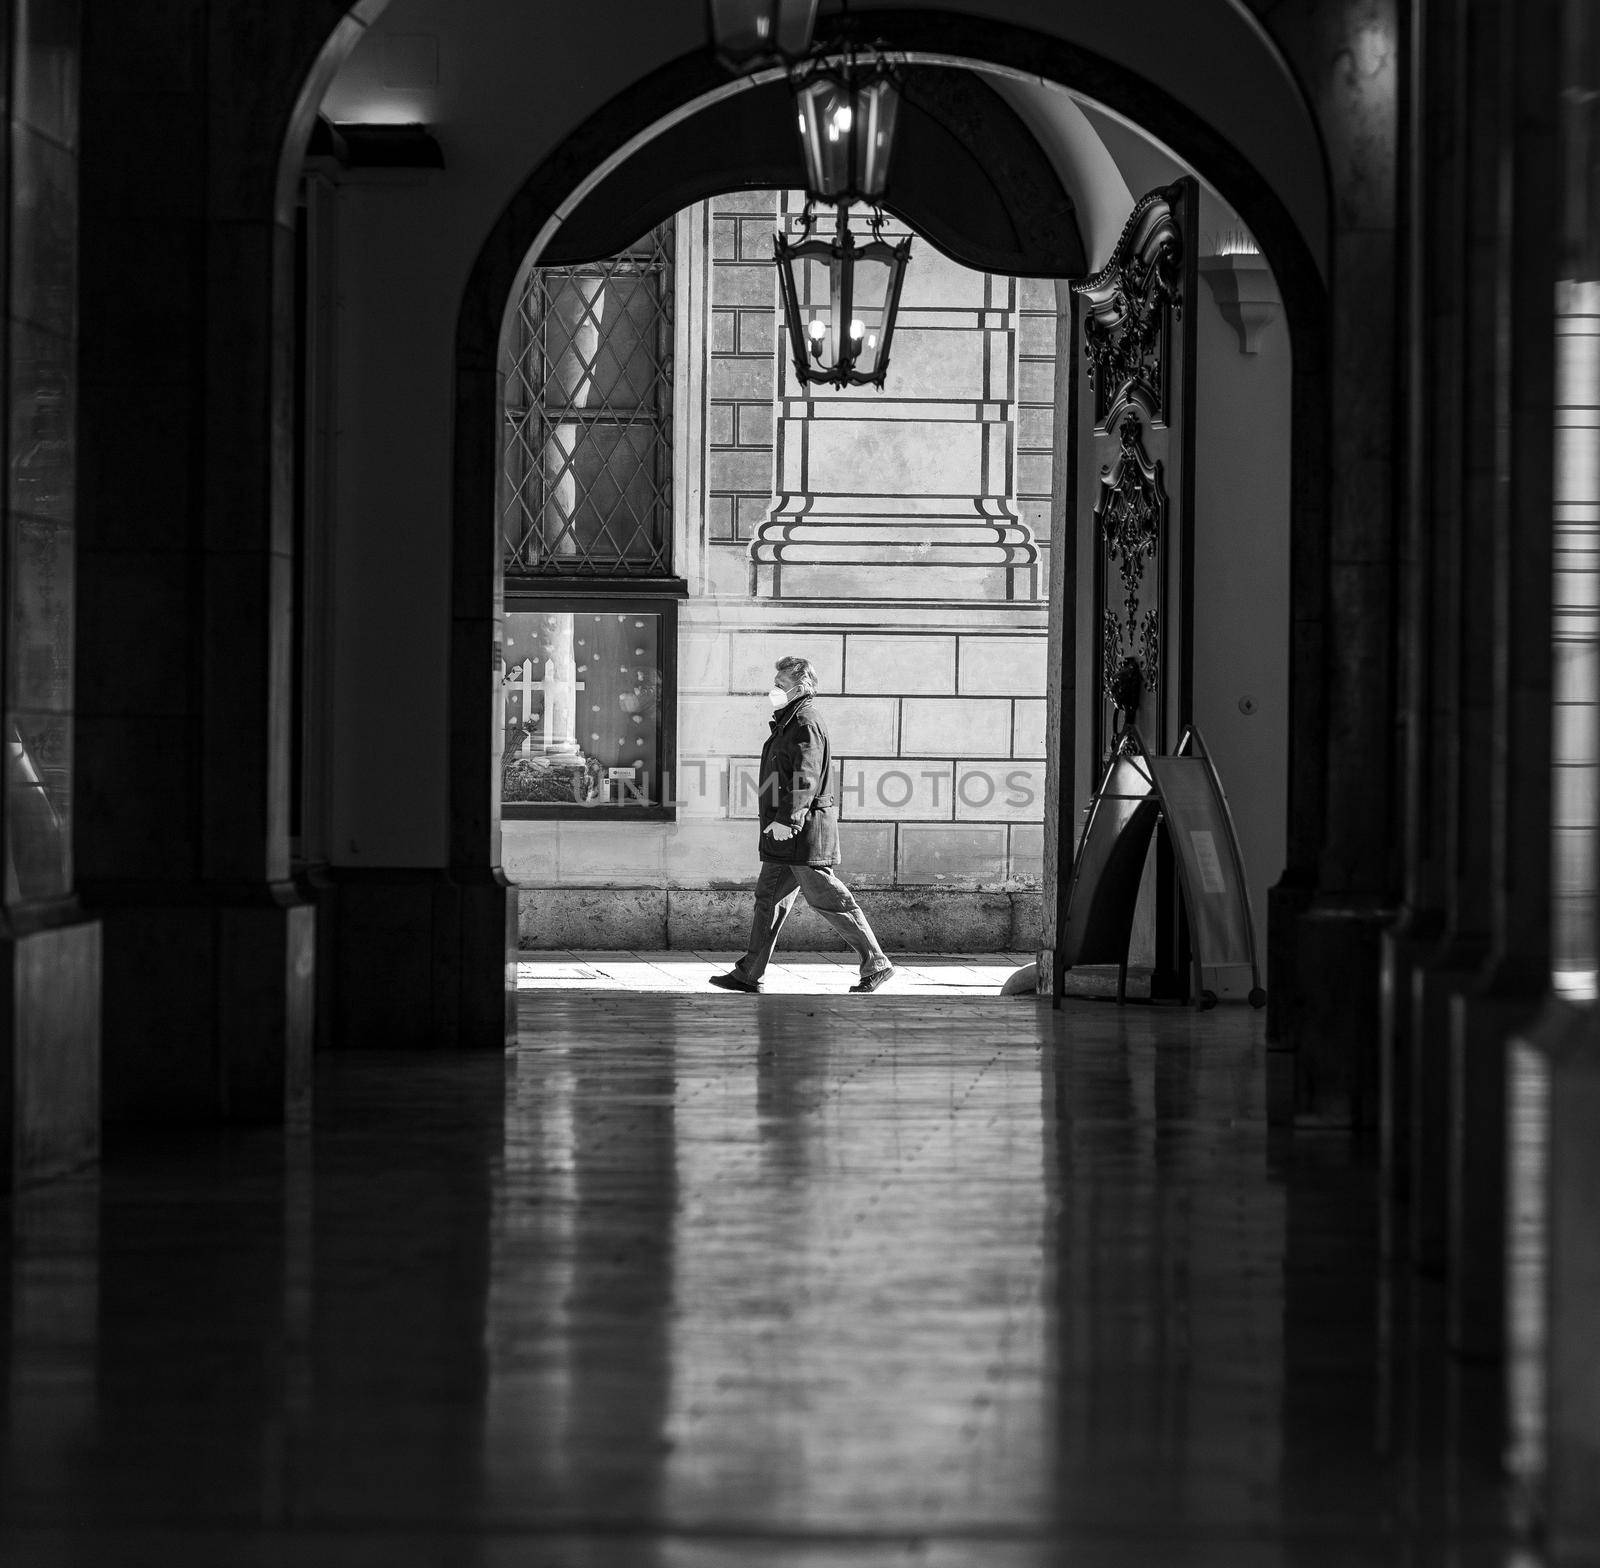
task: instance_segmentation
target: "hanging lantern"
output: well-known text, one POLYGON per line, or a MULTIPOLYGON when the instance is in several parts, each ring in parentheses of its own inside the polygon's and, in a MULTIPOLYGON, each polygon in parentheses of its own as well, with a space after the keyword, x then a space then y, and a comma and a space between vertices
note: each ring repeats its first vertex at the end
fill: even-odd
POLYGON ((814 201, 878 203, 884 194, 900 95, 887 62, 876 54, 866 65, 851 51, 839 59, 823 59, 795 73, 791 79, 805 164, 808 196, 814 201))
POLYGON ((806 54, 810 47, 818 0, 709 0, 710 31, 717 58, 725 67, 738 73, 771 61, 792 61, 806 54))
POLYGON ((859 244, 850 230, 848 204, 838 204, 834 238, 826 239, 812 234, 813 218, 809 201, 803 219, 805 238, 791 243, 781 232, 774 238, 785 317, 796 375, 802 383, 883 387, 904 271, 910 255, 910 237, 892 244, 881 236, 882 212, 875 210, 869 220, 873 237, 859 244))

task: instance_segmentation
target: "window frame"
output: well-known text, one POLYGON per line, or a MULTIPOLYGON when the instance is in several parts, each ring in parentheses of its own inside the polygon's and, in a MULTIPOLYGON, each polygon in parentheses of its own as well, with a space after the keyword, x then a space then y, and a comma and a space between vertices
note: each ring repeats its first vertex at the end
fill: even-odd
MULTIPOLYGON (((677 779, 678 609, 688 593, 688 583, 682 578, 631 579, 603 578, 550 580, 506 577, 503 613, 620 613, 660 616, 660 726, 657 743, 658 771, 657 788, 665 778, 677 779)), ((533 802, 500 802, 502 820, 564 821, 675 822, 677 806, 660 800, 639 805, 533 802)), ((506 665, 502 650, 499 666, 503 683, 506 665)), ((498 766, 504 767, 504 753, 498 752, 498 766)))
MULTIPOLYGON (((632 410, 633 418, 592 410, 589 426, 624 431, 641 422, 654 427, 655 515, 658 543, 650 560, 592 555, 562 565, 563 557, 550 553, 549 541, 539 538, 540 559, 530 565, 521 556, 533 531, 524 482, 516 502, 502 495, 498 503, 499 546, 508 580, 548 583, 564 588, 598 578, 630 592, 674 571, 678 480, 676 471, 679 371, 680 280, 677 219, 673 217, 650 232, 663 234, 665 257, 662 267, 641 266, 635 275, 643 277, 659 269, 655 313, 666 329, 653 372, 654 411, 632 410), (514 547, 505 528, 513 504, 522 520, 520 540, 514 547)), ((564 421, 551 418, 551 409, 575 410, 546 400, 551 368, 542 318, 535 328, 525 308, 526 299, 540 286, 541 271, 613 279, 631 254, 624 252, 595 262, 532 269, 518 290, 516 337, 504 366, 500 407, 499 484, 509 483, 505 449, 516 440, 531 461, 533 447, 527 434, 564 421), (514 405, 508 391, 515 381, 530 395, 514 405), (538 383, 521 368, 530 358, 539 364, 538 383), (588 269, 605 266, 612 270, 598 273, 588 269)), ((537 484, 540 513, 546 503, 542 476, 537 484)))

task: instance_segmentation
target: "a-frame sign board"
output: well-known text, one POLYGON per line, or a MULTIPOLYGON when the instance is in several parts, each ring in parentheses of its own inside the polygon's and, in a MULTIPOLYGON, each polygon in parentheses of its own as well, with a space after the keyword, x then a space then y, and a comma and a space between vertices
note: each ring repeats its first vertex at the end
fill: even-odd
POLYGON ((1151 837, 1158 827, 1168 836, 1178 870, 1189 925, 1194 1001, 1204 1008, 1215 1004, 1223 970, 1249 968, 1251 1006, 1264 1006, 1242 858, 1220 779, 1196 729, 1187 728, 1174 755, 1150 756, 1136 728, 1125 730, 1091 805, 1074 862, 1062 940, 1064 966, 1115 963, 1119 966, 1118 1003, 1125 1002, 1127 961, 1136 903, 1151 837))

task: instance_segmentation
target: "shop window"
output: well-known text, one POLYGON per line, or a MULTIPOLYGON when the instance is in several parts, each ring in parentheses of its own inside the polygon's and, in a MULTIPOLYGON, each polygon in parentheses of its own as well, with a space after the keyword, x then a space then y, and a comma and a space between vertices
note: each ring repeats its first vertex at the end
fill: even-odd
POLYGON ((677 601, 586 600, 524 604, 508 597, 503 646, 501 799, 504 816, 603 815, 660 819, 672 815, 673 725, 677 601))

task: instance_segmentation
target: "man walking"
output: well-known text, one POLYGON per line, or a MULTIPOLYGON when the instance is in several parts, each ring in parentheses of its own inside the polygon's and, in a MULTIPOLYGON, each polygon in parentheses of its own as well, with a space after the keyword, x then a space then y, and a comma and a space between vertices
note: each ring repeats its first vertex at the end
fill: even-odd
POLYGON ((757 992, 781 930, 799 894, 831 924, 860 959, 860 978, 852 992, 876 992, 895 972, 852 894, 831 869, 840 859, 836 805, 827 791, 831 774, 831 754, 827 732, 812 700, 817 682, 813 666, 804 657, 778 660, 775 682, 767 697, 776 710, 759 768, 760 855, 762 866, 755 890, 755 905, 747 950, 729 973, 710 977, 712 984, 727 990, 757 992))

